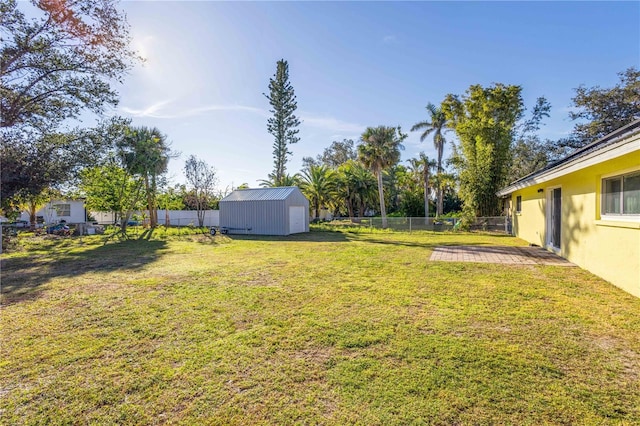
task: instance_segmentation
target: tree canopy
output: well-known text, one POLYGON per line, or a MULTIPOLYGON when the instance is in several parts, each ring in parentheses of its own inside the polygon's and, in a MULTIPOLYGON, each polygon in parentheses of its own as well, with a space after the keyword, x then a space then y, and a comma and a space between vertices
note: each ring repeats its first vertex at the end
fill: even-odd
POLYGON ((361 143, 358 147, 358 153, 360 161, 373 172, 377 179, 381 215, 383 228, 387 226, 386 210, 382 178, 382 171, 398 163, 400 159, 400 151, 404 149, 402 142, 406 139, 407 135, 402 133, 401 128, 397 127, 377 126, 379 127, 368 127, 361 136, 361 143))
POLYGON ((49 132, 44 134, 34 131, 13 131, 5 129, 0 145, 0 160, 3 166, 0 168, 2 209, 6 212, 12 210, 14 205, 22 199, 38 196, 42 191, 49 189, 61 190, 67 185, 75 181, 83 167, 93 166, 110 148, 122 134, 123 129, 130 121, 116 117, 90 129, 75 129, 64 132, 49 132))
POLYGON ((184 171, 187 181, 193 190, 198 219, 200 227, 204 226, 205 213, 210 203, 217 180, 215 169, 207 164, 204 160, 200 160, 196 156, 192 155, 185 161, 184 171))
POLYGON ((166 172, 169 160, 172 155, 166 136, 156 128, 143 127, 126 127, 124 136, 118 145, 118 154, 121 158, 124 167, 132 176, 140 176, 144 184, 145 193, 147 200, 147 206, 151 227, 155 227, 157 223, 157 214, 156 199, 158 191, 158 177, 166 172))
POLYGON ((437 164, 434 160, 430 160, 424 152, 420 152, 418 157, 409 159, 410 166, 410 170, 417 176, 419 181, 422 185, 424 208, 423 213, 425 218, 429 216, 429 195, 430 183, 429 179, 431 170, 437 166, 437 164))
POLYGON ((479 85, 472 85, 463 96, 448 94, 443 103, 443 109, 460 142, 455 163, 459 171, 461 195, 465 204, 465 210, 469 215, 492 216, 500 214, 499 203, 496 192, 505 184, 509 167, 510 150, 515 134, 516 124, 522 116, 524 110, 520 86, 497 84, 486 88, 479 85))
POLYGON ((589 88, 582 85, 575 89, 575 95, 573 99, 573 106, 578 109, 569 113, 571 120, 580 120, 575 124, 571 140, 567 142, 571 147, 576 148, 596 140, 640 118, 640 71, 632 67, 622 72, 618 73, 619 81, 613 88, 601 88, 597 86, 589 88))
POLYGON ((115 6, 116 0, 32 1, 42 12, 42 17, 28 19, 18 8, 16 0, 5 0, 0 5, 0 29, 2 36, 0 75, 0 127, 26 126, 42 130, 55 128, 64 120, 77 117, 85 108, 97 113, 102 112, 107 105, 114 106, 118 103, 117 94, 110 84, 115 81, 120 81, 133 64, 135 54, 128 48, 129 42, 128 26, 124 15, 115 6))
MULTIPOLYGON (((433 142, 437 152, 437 171, 438 175, 443 173, 442 161, 444 149, 446 142, 444 134, 447 129, 448 124, 446 115, 441 107, 437 107, 430 102, 426 107, 429 116, 428 119, 417 123, 411 128, 411 131, 423 131, 420 138, 422 142, 433 132, 433 142)), ((436 216, 443 214, 443 195, 442 188, 438 187, 437 200, 438 198, 436 216)))
POLYGON ((31 1, 41 13, 38 17, 29 18, 19 9, 17 0, 7 0, 0 3, 0 32, 2 39, 0 50, 0 159, 2 166, 2 210, 10 209, 17 198, 34 197, 47 188, 59 188, 78 175, 79 170, 93 160, 100 149, 105 124, 96 129, 69 129, 70 120, 76 118, 85 110, 101 113, 107 106, 115 106, 119 98, 111 83, 120 81, 136 60, 135 54, 129 49, 128 26, 124 14, 117 9, 115 0, 85 0, 63 1, 49 0, 31 1))

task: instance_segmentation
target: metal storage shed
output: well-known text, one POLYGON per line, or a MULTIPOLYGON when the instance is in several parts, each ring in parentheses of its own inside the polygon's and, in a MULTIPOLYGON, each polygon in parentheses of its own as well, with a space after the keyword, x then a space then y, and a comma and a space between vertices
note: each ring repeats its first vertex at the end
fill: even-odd
POLYGON ((305 232, 309 232, 309 202, 297 187, 278 187, 274 188, 244 189, 234 191, 219 201, 220 217, 220 229, 227 229, 229 233, 265 235, 286 235, 305 232))

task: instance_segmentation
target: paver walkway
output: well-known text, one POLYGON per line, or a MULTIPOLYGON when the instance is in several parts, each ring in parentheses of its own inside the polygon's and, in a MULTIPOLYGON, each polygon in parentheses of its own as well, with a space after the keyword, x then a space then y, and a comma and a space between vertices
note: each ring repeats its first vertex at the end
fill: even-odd
POLYGON ((567 260, 540 247, 487 246, 441 246, 435 248, 430 258, 431 261, 479 262, 480 263, 494 263, 520 265, 532 265, 536 264, 560 266, 577 266, 567 260))

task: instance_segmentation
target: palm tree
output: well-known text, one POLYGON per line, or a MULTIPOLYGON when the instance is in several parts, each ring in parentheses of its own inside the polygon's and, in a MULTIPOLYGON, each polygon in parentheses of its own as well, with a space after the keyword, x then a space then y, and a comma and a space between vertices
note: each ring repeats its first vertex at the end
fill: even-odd
POLYGON ((157 211, 156 207, 157 185, 157 177, 167 171, 168 163, 171 156, 171 152, 165 136, 156 128, 138 127, 140 128, 132 128, 127 131, 123 142, 123 161, 127 169, 131 174, 140 176, 143 180, 147 198, 147 206, 149 213, 150 225, 153 229, 157 224, 157 211))
POLYGON ((376 185, 377 184, 375 176, 366 168, 360 163, 353 160, 349 160, 338 168, 336 190, 337 196, 343 200, 345 204, 351 221, 356 223, 355 212, 357 211, 360 217, 364 216, 367 207, 375 199, 376 185))
POLYGON ((418 174, 420 177, 424 187, 424 206, 425 218, 429 218, 429 182, 430 170, 436 166, 436 162, 434 160, 430 160, 425 154, 424 152, 420 152, 419 157, 409 159, 410 167, 414 173, 418 174))
POLYGON ((311 201, 315 211, 315 218, 318 219, 320 212, 320 206, 328 202, 331 198, 335 189, 335 172, 330 168, 325 165, 312 165, 302 172, 301 183, 301 190, 311 201))
MULTIPOLYGON (((439 107, 437 107, 430 102, 426 107, 429 115, 428 119, 417 123, 410 129, 413 131, 424 130, 420 137, 420 141, 423 142, 433 131, 434 135, 433 140, 437 153, 437 174, 439 175, 443 172, 442 161, 443 152, 446 141, 443 133, 447 131, 447 120, 443 110, 439 107)), ((437 192, 437 208, 436 217, 442 214, 443 205, 442 198, 442 188, 438 185, 437 192)))
POLYGON ((286 174, 279 180, 277 180, 274 174, 269 174, 268 179, 264 179, 258 181, 261 187, 266 188, 281 187, 296 186, 300 186, 300 178, 298 174, 290 175, 286 174))
POLYGON ((383 170, 398 163, 400 159, 400 150, 404 149, 402 142, 407 135, 402 133, 400 128, 381 126, 377 127, 368 127, 361 136, 362 143, 358 147, 358 153, 360 161, 376 175, 378 186, 378 192, 383 229, 387 227, 387 223, 385 203, 383 187, 382 174, 383 170))

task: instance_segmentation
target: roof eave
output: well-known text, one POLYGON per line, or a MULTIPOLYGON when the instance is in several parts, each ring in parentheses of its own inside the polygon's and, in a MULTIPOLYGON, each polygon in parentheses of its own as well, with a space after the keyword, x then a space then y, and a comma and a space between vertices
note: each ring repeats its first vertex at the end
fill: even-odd
POLYGON ((504 197, 516 191, 533 185, 540 184, 545 182, 602 162, 636 151, 640 151, 640 130, 621 140, 617 143, 583 156, 564 162, 560 162, 555 166, 550 168, 523 178, 502 189, 496 193, 500 197, 504 197))

